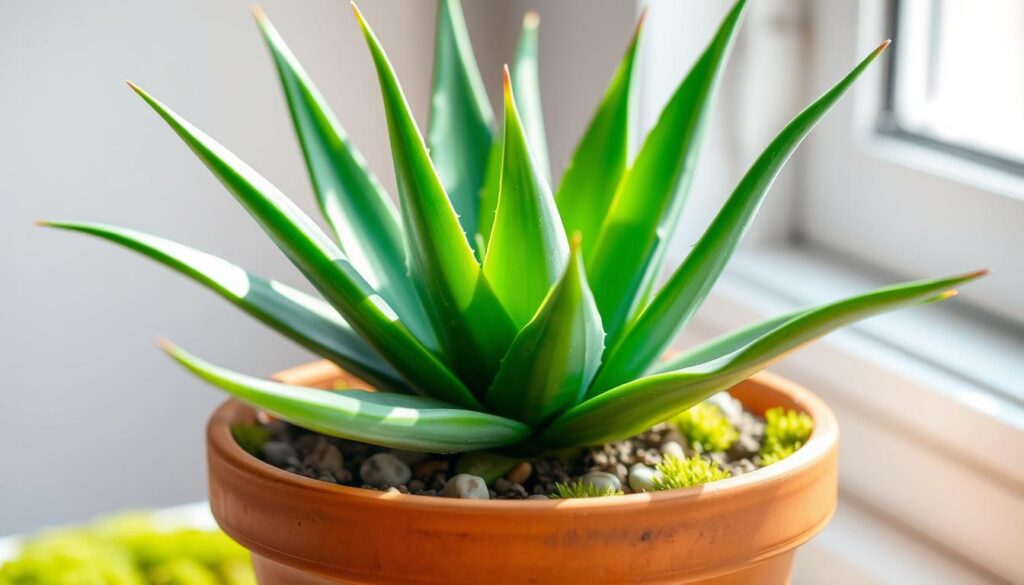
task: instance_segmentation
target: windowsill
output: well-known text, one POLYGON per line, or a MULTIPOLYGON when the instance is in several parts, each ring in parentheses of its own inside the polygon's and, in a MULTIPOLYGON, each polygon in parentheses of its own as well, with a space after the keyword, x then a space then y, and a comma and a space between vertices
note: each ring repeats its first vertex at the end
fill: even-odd
MULTIPOLYGON (((830 404, 839 419, 842 436, 840 455, 840 485, 845 495, 866 503, 890 521, 893 532, 907 528, 918 534, 927 534, 932 542, 923 544, 935 552, 1007 579, 1020 573, 1019 554, 1012 543, 1024 542, 1024 465, 1024 410, 1020 389, 1013 386, 1024 374, 1024 338, 998 324, 956 310, 955 300, 941 305, 912 309, 863 322, 811 344, 774 365, 771 369, 809 387, 830 404)), ((684 341, 716 335, 789 309, 833 300, 898 280, 880 278, 839 257, 795 245, 739 254, 684 336, 684 341)))

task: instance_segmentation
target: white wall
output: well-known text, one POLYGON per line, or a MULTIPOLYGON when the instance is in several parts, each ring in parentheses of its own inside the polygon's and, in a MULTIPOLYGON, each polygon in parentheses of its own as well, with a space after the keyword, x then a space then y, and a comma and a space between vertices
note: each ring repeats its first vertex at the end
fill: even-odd
MULTIPOLYGON (((250 219, 163 123, 123 83, 132 79, 218 139, 312 212, 314 205, 274 71, 243 0, 153 2, 0 0, 0 351, 0 369, 5 377, 0 396, 0 535, 82 519, 101 511, 185 502, 204 497, 203 424, 221 395, 174 367, 152 344, 161 334, 218 363, 264 375, 310 357, 189 281, 133 254, 81 236, 32 227, 35 219, 82 219, 135 227, 219 254, 258 273, 298 284, 302 280, 250 219)), ((554 169, 561 169, 629 38, 634 5, 620 0, 537 1, 542 17, 542 71, 554 169)), ((386 185, 394 185, 376 78, 346 2, 335 0, 265 1, 265 9, 315 79, 386 185)), ((364 0, 363 9, 391 54, 420 121, 425 122, 435 3, 409 0, 364 0)), ((525 1, 467 0, 466 9, 489 87, 498 87, 501 63, 510 57, 525 1)))

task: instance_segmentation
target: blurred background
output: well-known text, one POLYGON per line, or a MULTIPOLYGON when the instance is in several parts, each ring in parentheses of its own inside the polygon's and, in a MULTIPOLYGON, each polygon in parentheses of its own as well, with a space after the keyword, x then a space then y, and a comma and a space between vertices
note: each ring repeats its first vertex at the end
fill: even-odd
MULTIPOLYGON (((990 267, 994 273, 949 304, 883 317, 838 334, 786 360, 775 369, 817 391, 836 409, 843 429, 840 511, 828 530, 799 553, 795 583, 1022 583, 1024 532, 1024 267, 1024 4, 1017 0, 862 0, 858 1, 756 0, 752 3, 722 86, 690 202, 672 252, 680 260, 753 159, 781 126, 882 40, 895 39, 884 65, 873 69, 810 137, 776 183, 738 257, 681 343, 688 343, 790 307, 822 301, 891 281, 990 267)), ((217 139, 315 215, 314 201, 274 69, 244 0, 149 2, 0 1, 0 362, 5 378, 0 397, 0 431, 6 439, 0 469, 0 536, 84 520, 100 512, 198 501, 205 497, 203 425, 221 396, 174 366, 152 345, 162 335, 231 368, 264 376, 312 357, 181 277, 106 243, 32 226, 36 219, 78 219, 122 225, 181 241, 297 287, 306 283, 209 173, 123 82, 136 82, 217 139)), ((541 78, 553 169, 562 170, 630 37, 639 4, 626 0, 463 0, 475 50, 493 99, 498 96, 502 64, 511 58, 523 12, 535 8, 541 15, 541 78)), ((385 123, 373 67, 346 2, 265 0, 263 7, 316 82, 384 185, 395 192, 385 123)), ((730 5, 726 0, 653 0, 643 50, 638 122, 647 129, 730 5)), ((387 48, 421 125, 427 121, 435 1, 365 0, 361 6, 387 48)))

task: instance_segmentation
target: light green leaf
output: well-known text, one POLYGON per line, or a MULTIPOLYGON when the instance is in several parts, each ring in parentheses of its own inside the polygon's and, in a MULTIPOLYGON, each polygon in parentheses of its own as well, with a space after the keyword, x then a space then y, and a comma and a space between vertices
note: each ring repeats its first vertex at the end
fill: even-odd
POLYGON ((666 226, 681 210, 691 183, 707 120, 707 113, 745 5, 745 0, 739 0, 723 22, 711 43, 672 96, 618 188, 591 255, 586 258, 592 285, 610 343, 615 343, 630 314, 659 241, 667 235, 666 226))
POLYGON ((952 288, 984 275, 985 270, 955 277, 898 284, 804 311, 738 349, 711 361, 653 375, 626 383, 582 403, 556 419, 537 439, 538 444, 551 449, 571 445, 598 444, 630 437, 685 410, 700 401, 745 379, 807 343, 841 327, 887 311, 946 299, 956 293, 952 288))
POLYGON ((270 183, 223 147, 138 87, 132 85, 133 89, 159 114, 257 221, 268 235, 362 338, 372 345, 418 392, 464 406, 479 408, 480 404, 457 377, 404 326, 393 309, 370 287, 339 248, 313 221, 270 183))
POLYGON ((586 259, 591 253, 622 177, 627 167, 632 131, 631 121, 635 104, 635 94, 633 90, 634 68, 644 20, 641 15, 632 40, 614 75, 596 112, 569 162, 555 197, 567 233, 581 232, 583 240, 583 254, 586 259))
POLYGON ((239 374, 204 361, 171 344, 165 344, 165 351, 193 373, 246 403, 262 409, 281 419, 319 433, 396 449, 436 453, 449 453, 491 448, 515 444, 529 435, 530 429, 524 424, 490 414, 462 409, 433 400, 404 395, 371 395, 362 391, 345 391, 335 392, 278 383, 239 374))
POLYGON ((438 351, 438 343, 420 300, 407 276, 402 230, 394 205, 366 164, 365 160, 353 145, 322 97, 287 45, 259 7, 254 7, 253 11, 276 65, 322 213, 333 230, 342 250, 359 272, 378 293, 393 306, 406 325, 430 348, 438 351))
POLYGON ((700 306, 718 278, 751 223, 767 192, 787 160, 812 129, 888 44, 887 42, 874 51, 849 74, 791 121, 769 145, 754 163, 687 257, 654 298, 612 346, 595 386, 598 391, 624 383, 645 371, 664 351, 700 306))
MULTIPOLYGON (((536 167, 551 186, 551 175, 544 121, 542 113, 538 59, 538 35, 539 15, 531 10, 524 18, 522 31, 512 66, 512 87, 522 124, 536 167)), ((499 128, 490 147, 484 184, 481 193, 479 231, 485 242, 490 237, 498 201, 498 194, 500 187, 504 130, 499 128)))
POLYGON ((538 29, 540 17, 535 11, 528 11, 523 20, 521 35, 516 48, 512 69, 512 87, 524 131, 537 169, 542 175, 547 183, 551 184, 551 174, 546 133, 542 109, 538 53, 539 39, 538 29))
POLYGON ((576 235, 570 261, 561 280, 552 289, 535 316, 517 335, 502 363, 486 401, 495 412, 534 425, 547 421, 580 402, 600 365, 604 336, 599 315, 586 279, 580 251, 580 238, 576 235))
POLYGON ((430 155, 465 232, 471 238, 478 234, 479 200, 487 165, 487 155, 492 143, 493 114, 475 57, 459 0, 439 0, 435 42, 434 71, 427 142, 430 148, 430 155))
POLYGON ((532 318, 547 293, 564 272, 568 257, 568 243, 550 189, 539 171, 530 151, 513 96, 508 73, 506 68, 504 89, 506 114, 500 191, 496 217, 482 271, 517 328, 532 318))
POLYGON ((357 15, 377 70, 386 112, 401 201, 412 278, 421 296, 429 301, 428 312, 457 373, 477 394, 486 391, 515 332, 511 321, 481 273, 479 265, 440 182, 391 64, 370 27, 356 8, 357 15))
MULTIPOLYGON (((715 360, 741 348, 781 325, 806 312, 806 308, 766 319, 729 333, 720 336, 662 362, 658 362, 647 370, 646 374, 677 370, 715 360)), ((600 393, 596 392, 590 396, 600 393)))
POLYGON ((122 228, 98 224, 66 222, 43 222, 42 225, 92 235, 120 245, 146 256, 198 282, 260 321, 314 352, 338 364, 348 371, 381 389, 393 392, 409 392, 408 386, 394 369, 389 365, 361 338, 355 333, 334 308, 321 300, 276 281, 264 279, 220 258, 169 240, 122 228))

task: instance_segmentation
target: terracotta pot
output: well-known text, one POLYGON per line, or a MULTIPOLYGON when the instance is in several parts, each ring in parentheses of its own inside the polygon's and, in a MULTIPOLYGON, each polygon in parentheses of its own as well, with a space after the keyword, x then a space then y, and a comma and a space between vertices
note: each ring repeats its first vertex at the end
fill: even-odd
MULTIPOLYGON (((540 501, 478 501, 404 495, 339 486, 287 473, 246 454, 233 440, 229 425, 254 418, 253 409, 231 400, 216 409, 208 426, 210 502, 217 521, 228 534, 250 550, 262 585, 346 583, 371 584, 631 583, 788 584, 794 550, 823 528, 834 512, 837 494, 837 424, 829 408, 810 392, 776 376, 763 372, 731 390, 749 408, 758 412, 777 405, 809 412, 817 425, 805 447, 783 461, 745 475, 688 489, 604 498, 540 501)), ((292 383, 325 387, 344 374, 332 366, 318 363, 285 372, 277 377, 292 383)))

